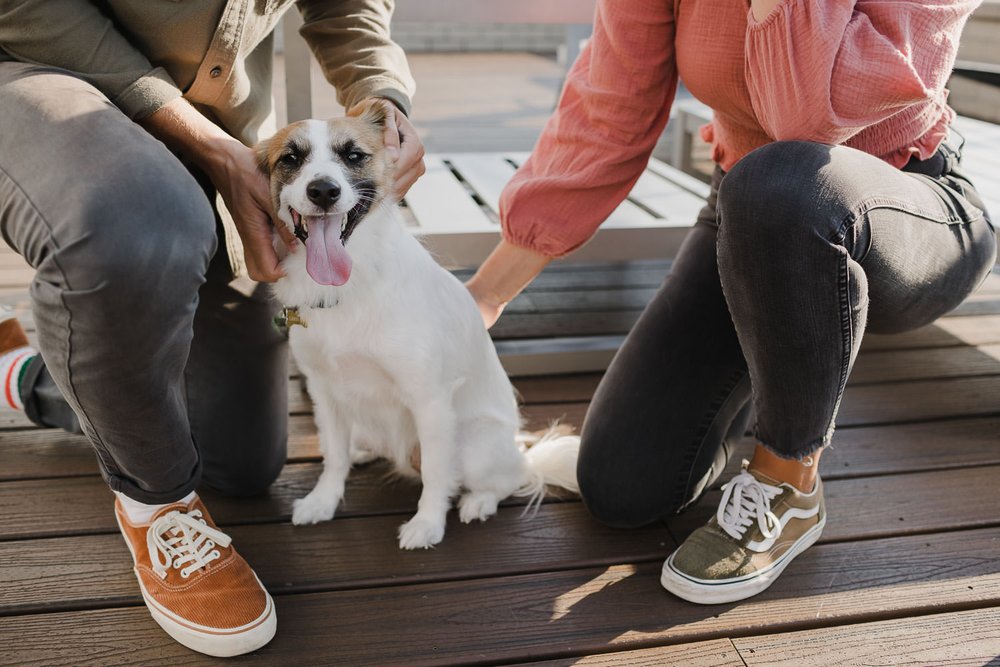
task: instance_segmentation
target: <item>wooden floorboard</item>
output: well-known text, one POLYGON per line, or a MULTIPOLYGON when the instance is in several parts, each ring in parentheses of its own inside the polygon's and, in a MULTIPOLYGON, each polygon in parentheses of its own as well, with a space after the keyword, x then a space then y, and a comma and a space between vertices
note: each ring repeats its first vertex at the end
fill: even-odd
MULTIPOLYGON (((231 661, 262 664, 431 665, 483 664, 684 665, 985 664, 1000 656, 1000 503, 995 488, 1000 475, 1000 275, 994 275, 957 311, 921 329, 894 336, 867 335, 847 389, 834 442, 822 461, 829 520, 820 542, 797 559, 770 590, 742 603, 701 608, 668 595, 659 585, 660 563, 676 544, 714 512, 720 485, 752 450, 752 439, 741 440, 725 473, 692 512, 631 532, 614 530, 594 522, 578 500, 551 499, 532 516, 522 516, 524 500, 510 500, 485 524, 462 525, 452 512, 444 542, 432 551, 401 552, 394 531, 415 509, 420 487, 408 481, 388 480, 384 464, 367 465, 351 474, 345 501, 333 522, 307 527, 290 526, 291 503, 310 490, 321 468, 309 398, 294 367, 290 369, 288 465, 267 495, 240 500, 204 491, 207 504, 276 597, 279 634, 263 651, 231 661)), ((85 438, 34 427, 21 415, 0 411, 0 665, 133 664, 201 665, 216 661, 180 648, 155 625, 142 605, 126 551, 110 512, 111 500, 85 438)), ((627 265, 553 266, 501 320, 498 336, 625 331, 669 269, 669 261, 627 265)), ((516 379, 528 428, 541 428, 557 418, 579 429, 601 374, 516 379)), ((25 288, 31 272, 0 250, 0 301, 17 304, 32 329, 25 288)))
MULTIPOLYGON (((659 588, 659 562, 469 580, 279 596, 276 600, 283 628, 272 643, 255 654, 235 661, 270 664, 319 663, 334 657, 343 664, 419 665, 490 664, 648 647, 866 622, 902 615, 994 607, 1000 604, 1000 563, 988 556, 1000 537, 996 530, 818 546, 805 553, 768 591, 744 603, 701 607, 680 601, 659 588)), ((164 638, 141 607, 0 618, 0 664, 73 664, 71 660, 111 659, 130 650, 133 661, 161 658, 168 664, 202 664, 208 662, 164 638), (52 633, 59 633, 61 642, 51 642, 52 633)))
POLYGON ((739 656, 748 667, 794 664, 798 667, 832 667, 858 665, 918 665, 979 666, 1000 664, 1000 607, 928 616, 914 619, 895 620, 764 636, 736 639, 734 643, 739 656))

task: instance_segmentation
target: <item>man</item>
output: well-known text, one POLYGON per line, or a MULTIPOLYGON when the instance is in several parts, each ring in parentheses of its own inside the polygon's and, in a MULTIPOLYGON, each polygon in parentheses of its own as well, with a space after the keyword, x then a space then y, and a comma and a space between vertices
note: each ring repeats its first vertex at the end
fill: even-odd
MULTIPOLYGON (((286 345, 270 324, 274 310, 265 287, 232 280, 244 270, 255 281, 273 281, 281 275, 272 240, 268 186, 248 146, 274 130, 271 97, 272 29, 291 0, 130 3, 117 0, 0 0, 0 228, 5 240, 37 270, 30 290, 41 355, 30 348, 16 320, 0 316, 0 394, 38 423, 82 430, 94 445, 103 475, 116 495, 115 514, 133 556, 142 594, 155 620, 184 646, 213 655, 234 655, 258 649, 273 637, 276 622, 272 601, 251 569, 215 525, 194 490, 201 481, 226 494, 262 493, 276 477, 285 461, 287 436, 286 345)), ((385 140, 396 165, 396 195, 400 197, 423 171, 422 147, 406 116, 414 86, 402 50, 389 39, 391 0, 298 1, 303 33, 346 109, 376 97, 391 111, 385 140)))

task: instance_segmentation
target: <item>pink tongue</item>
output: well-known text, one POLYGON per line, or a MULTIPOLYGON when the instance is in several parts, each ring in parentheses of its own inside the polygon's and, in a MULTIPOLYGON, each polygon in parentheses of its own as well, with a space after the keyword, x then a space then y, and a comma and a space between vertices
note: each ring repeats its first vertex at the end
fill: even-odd
POLYGON ((339 286, 345 284, 349 279, 352 266, 352 262, 340 238, 343 215, 322 217, 313 217, 308 219, 308 236, 306 241, 307 257, 307 272, 318 284, 339 286))

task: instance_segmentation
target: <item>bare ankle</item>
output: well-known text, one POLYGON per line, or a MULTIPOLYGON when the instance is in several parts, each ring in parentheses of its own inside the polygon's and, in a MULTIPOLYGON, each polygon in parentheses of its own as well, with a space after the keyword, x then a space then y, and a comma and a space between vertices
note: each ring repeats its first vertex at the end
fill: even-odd
POLYGON ((818 473, 818 464, 823 448, 817 450, 810 455, 800 460, 782 458, 758 444, 749 465, 749 470, 759 472, 777 481, 787 483, 804 493, 809 493, 815 488, 815 484, 818 473))

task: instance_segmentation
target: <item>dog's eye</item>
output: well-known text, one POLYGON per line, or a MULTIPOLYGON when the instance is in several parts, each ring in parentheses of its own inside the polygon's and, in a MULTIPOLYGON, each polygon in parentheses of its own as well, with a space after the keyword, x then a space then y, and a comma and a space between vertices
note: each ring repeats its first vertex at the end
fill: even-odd
POLYGON ((300 165, 301 159, 299 155, 293 152, 291 153, 287 153, 283 155, 279 158, 279 162, 284 165, 293 167, 300 165))
POLYGON ((352 151, 345 156, 346 161, 351 164, 358 164, 364 161, 364 159, 368 157, 367 154, 363 153, 359 151, 352 151))

